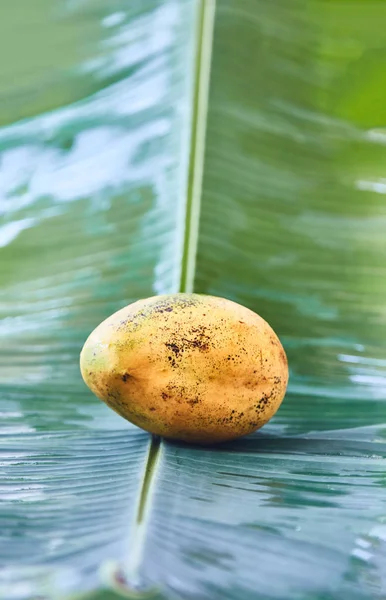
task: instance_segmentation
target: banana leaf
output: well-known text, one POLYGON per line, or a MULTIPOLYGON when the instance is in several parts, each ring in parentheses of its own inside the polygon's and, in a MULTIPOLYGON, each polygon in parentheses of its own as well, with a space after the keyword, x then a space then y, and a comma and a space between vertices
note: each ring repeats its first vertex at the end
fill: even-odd
POLYGON ((365 600, 386 598, 386 362, 384 338, 386 315, 386 188, 385 3, 375 0, 65 0, 19 0, 0 6, 0 214, 0 403, 1 419, 0 598, 7 600, 72 598, 111 600, 123 597, 193 600, 365 600), (290 365, 290 389, 279 413, 262 431, 232 443, 204 448, 156 440, 112 413, 86 389, 79 374, 78 356, 85 337, 102 319, 133 300, 156 294, 191 290, 228 297, 255 310, 273 325, 285 345, 290 365))

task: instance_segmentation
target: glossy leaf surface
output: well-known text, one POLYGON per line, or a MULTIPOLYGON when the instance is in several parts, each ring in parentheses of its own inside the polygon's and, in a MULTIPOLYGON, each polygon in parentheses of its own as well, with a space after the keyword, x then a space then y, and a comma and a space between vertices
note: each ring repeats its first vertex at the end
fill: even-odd
POLYGON ((154 597, 190 599, 370 600, 386 594, 385 396, 386 388, 384 337, 386 284, 384 92, 382 66, 386 50, 383 2, 315 2, 308 0, 218 0, 215 7, 212 54, 200 23, 202 3, 192 1, 80 2, 21 1, 2 10, 1 23, 13 23, 1 37, 10 58, 0 61, 3 85, 0 97, 0 246, 2 479, 0 596, 9 599, 87 593, 83 598, 135 597, 135 586, 154 597), (187 288, 190 275, 196 291, 230 297, 254 309, 271 323, 286 346, 291 368, 290 392, 276 418, 260 433, 216 449, 155 442, 113 414, 84 388, 78 370, 78 354, 86 334, 106 316, 136 298, 187 288), (210 67, 208 110, 202 97, 210 67))

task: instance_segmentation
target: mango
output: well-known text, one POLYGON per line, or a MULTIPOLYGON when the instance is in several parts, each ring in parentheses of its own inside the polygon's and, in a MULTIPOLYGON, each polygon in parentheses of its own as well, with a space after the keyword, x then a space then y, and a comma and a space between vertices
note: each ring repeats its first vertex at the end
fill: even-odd
POLYGON ((89 336, 81 352, 80 365, 84 381, 93 393, 124 418, 147 431, 157 435, 200 444, 209 444, 227 441, 251 433, 264 425, 276 412, 284 397, 288 381, 288 365, 285 352, 277 336, 267 322, 247 308, 227 299, 211 296, 181 293, 154 297, 138 301, 123 308, 102 322, 89 336))

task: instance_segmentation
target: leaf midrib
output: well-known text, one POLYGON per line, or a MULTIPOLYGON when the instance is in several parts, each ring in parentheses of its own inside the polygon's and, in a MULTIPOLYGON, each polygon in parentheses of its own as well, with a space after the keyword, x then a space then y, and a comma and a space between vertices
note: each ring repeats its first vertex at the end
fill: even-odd
MULTIPOLYGON (((212 48, 213 31, 216 0, 198 0, 197 15, 196 49, 194 61, 194 81, 192 99, 192 114, 185 206, 183 227, 184 231, 181 252, 181 260, 178 292, 183 293, 191 293, 194 289, 194 283, 198 240, 205 142, 212 48)), ((151 508, 151 502, 162 449, 162 440, 156 436, 152 436, 145 462, 134 527, 137 528, 133 536, 132 563, 128 576, 135 579, 134 584, 140 579, 138 572, 142 559, 143 544, 146 538, 146 530, 151 508)))

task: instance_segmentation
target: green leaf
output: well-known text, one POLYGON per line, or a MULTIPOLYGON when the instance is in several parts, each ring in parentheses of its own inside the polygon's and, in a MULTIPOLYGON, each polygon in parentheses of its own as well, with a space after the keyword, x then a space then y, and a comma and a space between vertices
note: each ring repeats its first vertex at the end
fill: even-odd
POLYGON ((121 597, 231 600, 372 600, 386 595, 385 397, 386 393, 385 324, 385 135, 381 99, 385 100, 374 56, 386 52, 382 2, 291 0, 114 0, 71 0, 63 2, 21 0, 1 8, 0 183, 0 339, 2 506, 0 510, 0 597, 9 600, 41 597, 110 600, 121 597), (200 448, 154 440, 111 412, 84 387, 78 370, 78 355, 85 337, 106 316, 137 298, 181 289, 226 296, 249 306, 268 320, 284 341, 292 375, 288 394, 277 416, 259 433, 217 448, 200 448))

